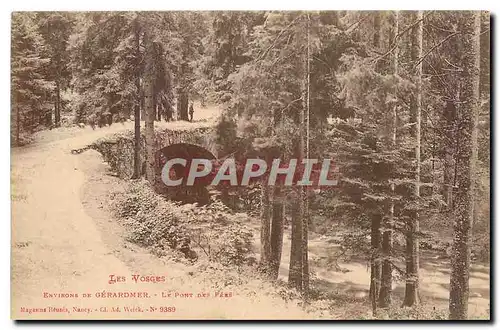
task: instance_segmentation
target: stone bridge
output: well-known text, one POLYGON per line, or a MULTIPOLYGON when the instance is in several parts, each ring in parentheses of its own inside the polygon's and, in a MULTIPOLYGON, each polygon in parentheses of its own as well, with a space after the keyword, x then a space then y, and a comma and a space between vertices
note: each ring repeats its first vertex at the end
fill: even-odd
MULTIPOLYGON (((185 153, 186 158, 190 156, 196 158, 196 148, 189 148, 189 145, 196 145, 208 150, 217 158, 217 150, 213 126, 190 126, 179 128, 164 128, 160 127, 155 129, 155 145, 154 149, 156 152, 155 171, 157 179, 155 186, 156 190, 160 192, 164 192, 162 188, 161 177, 160 159, 162 155, 171 158, 170 155, 164 155, 165 152, 185 153)), ((89 148, 95 149, 101 153, 104 159, 110 166, 117 176, 123 179, 129 179, 133 177, 134 171, 134 132, 129 130, 95 141, 89 148)), ((144 175, 145 169, 145 141, 144 130, 141 130, 141 146, 140 155, 142 167, 142 175, 144 175)))

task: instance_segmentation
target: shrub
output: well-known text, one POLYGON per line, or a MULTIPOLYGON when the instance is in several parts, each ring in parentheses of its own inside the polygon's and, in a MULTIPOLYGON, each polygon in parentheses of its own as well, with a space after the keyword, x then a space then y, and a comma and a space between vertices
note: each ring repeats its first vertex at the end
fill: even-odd
POLYGON ((182 224, 178 216, 172 213, 171 209, 177 205, 167 201, 160 196, 154 193, 147 182, 141 180, 130 183, 126 191, 113 199, 113 207, 117 216, 126 220, 127 224, 130 228, 130 232, 127 239, 142 246, 150 247, 153 252, 158 255, 163 256, 166 250, 171 249, 181 252, 186 258, 193 259, 197 256, 190 247, 190 241, 187 230, 182 224))
POLYGON ((220 201, 217 200, 212 203, 201 207, 191 207, 186 214, 186 219, 190 224, 191 239, 201 251, 212 261, 217 261, 224 265, 241 265, 248 261, 251 250, 251 241, 253 236, 250 230, 247 229, 243 222, 248 220, 247 216, 242 214, 232 214, 231 210, 220 201))
POLYGON ((194 249, 206 256, 208 260, 218 262, 225 266, 232 265, 242 265, 250 261, 252 234, 246 227, 243 222, 248 220, 246 215, 235 214, 221 202, 217 201, 200 207, 195 204, 182 205, 167 200, 154 192, 147 182, 143 180, 131 181, 126 190, 113 198, 113 209, 119 218, 125 219, 130 229, 127 239, 142 246, 148 247, 157 255, 162 256, 166 254, 168 250, 178 251, 185 257, 189 259, 197 259, 198 255, 194 249))
POLYGON ((376 319, 403 320, 448 320, 448 309, 440 309, 424 305, 421 305, 416 307, 411 308, 405 307, 399 308, 395 307, 387 309, 378 309, 376 319))

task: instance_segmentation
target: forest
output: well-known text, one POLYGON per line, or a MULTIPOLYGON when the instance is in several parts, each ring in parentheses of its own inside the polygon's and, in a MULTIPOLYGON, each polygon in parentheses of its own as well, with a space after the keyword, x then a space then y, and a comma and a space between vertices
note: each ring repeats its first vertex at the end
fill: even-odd
MULTIPOLYGON (((14 12, 11 24, 11 148, 36 147, 38 134, 67 131, 76 135, 129 124, 132 175, 127 178, 127 190, 114 197, 114 216, 129 220, 131 241, 151 248, 159 256, 158 248, 181 251, 183 262, 209 262, 250 275, 277 288, 285 301, 293 298, 304 310, 321 309, 329 319, 490 319, 490 13, 477 11, 165 11, 157 12, 14 12), (199 133, 211 141, 216 159, 234 158, 239 163, 247 159, 333 159, 339 171, 339 184, 332 190, 256 183, 246 187, 221 187, 202 192, 204 202, 197 193, 158 190, 157 150, 166 145, 158 145, 156 134, 183 121, 193 130, 210 125, 209 133, 199 133), (479 290, 471 283, 476 275, 488 281, 479 290), (213 122, 202 118, 209 111, 217 112, 213 122)), ((92 144, 107 158, 103 150, 115 136, 92 144)), ((114 164, 124 160, 113 154, 114 164)))

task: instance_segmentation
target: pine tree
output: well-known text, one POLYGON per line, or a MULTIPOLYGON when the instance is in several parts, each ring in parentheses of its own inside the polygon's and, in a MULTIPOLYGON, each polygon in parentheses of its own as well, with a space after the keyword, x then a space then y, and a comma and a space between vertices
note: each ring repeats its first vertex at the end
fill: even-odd
POLYGON ((47 107, 50 95, 54 89, 54 84, 45 78, 44 73, 50 60, 42 56, 45 47, 43 39, 39 33, 37 28, 34 14, 25 12, 21 13, 12 13, 12 33, 11 56, 11 100, 12 104, 11 113, 11 141, 13 145, 20 145, 27 142, 30 136, 40 124, 48 125, 46 118, 50 111, 47 107))
POLYGON ((61 12, 40 12, 36 14, 36 19, 40 35, 42 36, 45 45, 44 50, 45 56, 51 60, 46 68, 45 77, 48 80, 54 81, 55 85, 54 116, 54 123, 57 128, 61 123, 61 111, 62 107, 61 96, 61 90, 68 86, 70 76, 69 65, 69 55, 67 50, 69 38, 73 30, 73 19, 70 14, 61 12))
POLYGON ((203 39, 204 51, 204 55, 200 60, 198 65, 199 69, 198 80, 194 83, 196 91, 204 98, 208 98, 218 103, 230 103, 232 94, 231 85, 228 79, 229 75, 233 74, 240 66, 248 62, 251 58, 245 53, 248 51, 250 38, 253 27, 264 22, 265 12, 232 12, 221 11, 211 14, 211 20, 210 33, 203 39))
MULTIPOLYGON (((377 308, 377 301, 379 294, 381 279, 381 262, 380 255, 382 246, 381 237, 381 226, 383 217, 379 214, 377 214, 372 217, 371 228, 371 249, 372 251, 370 263, 370 297, 372 301, 372 308, 374 315, 377 308)), ((373 16, 374 20, 374 26, 373 45, 376 50, 381 48, 381 12, 375 12, 373 16)), ((377 61, 375 69, 378 73, 381 71, 381 61, 377 61)))
POLYGON ((79 16, 75 28, 76 32, 70 39, 69 49, 71 56, 70 64, 73 76, 72 87, 79 96, 75 103, 77 122, 86 122, 94 126, 100 126, 109 125, 116 121, 128 119, 136 101, 134 74, 135 62, 133 36, 133 14, 116 12, 108 13, 97 12, 95 13, 84 13, 79 16))
POLYGON ((270 274, 271 250, 271 216, 270 193, 270 187, 266 183, 266 179, 264 179, 261 185, 261 205, 260 216, 261 220, 260 237, 261 250, 260 261, 260 267, 262 271, 266 274, 270 274))
MULTIPOLYGON (((414 77, 416 88, 415 95, 412 95, 410 109, 410 121, 413 125, 412 130, 412 136, 415 142, 415 167, 414 196, 418 206, 420 199, 420 172, 421 160, 420 156, 421 152, 421 121, 422 99, 422 51, 423 29, 423 14, 421 10, 416 13, 416 19, 417 23, 412 32, 412 41, 411 56, 413 63, 416 63, 416 72, 414 77)), ((406 232, 406 281, 405 296, 403 306, 413 306, 419 304, 419 241, 418 237, 419 233, 419 212, 417 207, 412 213, 407 223, 406 232)))
POLYGON ((463 28, 464 42, 464 73, 464 82, 461 96, 464 102, 461 107, 457 140, 459 148, 457 158, 457 174, 458 188, 454 203, 455 213, 453 247, 451 265, 452 269, 450 280, 450 299, 449 303, 450 313, 450 319, 467 319, 468 311, 471 233, 474 214, 474 181, 476 173, 476 168, 478 147, 477 143, 478 133, 479 90, 480 78, 480 32, 481 28, 480 11, 464 13, 465 19, 463 28))
MULTIPOLYGON (((310 117, 311 113, 310 108, 311 80, 311 58, 312 54, 311 49, 311 20, 310 13, 306 13, 306 47, 304 83, 305 87, 305 101, 303 104, 303 114, 301 120, 301 126, 303 127, 304 141, 304 153, 305 159, 309 159, 310 155, 310 117)), ((310 216, 309 209, 309 200, 307 194, 306 187, 303 187, 304 193, 304 212, 302 218, 302 235, 301 239, 302 249, 302 289, 306 302, 309 298, 309 289, 310 281, 309 266, 308 241, 310 216)))
POLYGON ((274 186, 272 197, 271 212, 272 215, 271 220, 270 245, 270 278, 274 280, 278 280, 279 271, 281 263, 282 250, 283 246, 284 218, 285 213, 283 197, 280 186, 274 186))
POLYGON ((141 14, 137 13, 134 22, 134 35, 135 57, 135 77, 134 81, 136 89, 136 103, 134 106, 134 172, 133 177, 138 179, 141 175, 141 168, 142 170, 140 154, 141 142, 141 127, 140 123, 141 115, 141 106, 143 102, 142 97, 143 93, 141 91, 141 72, 140 68, 141 61, 140 38, 141 32, 140 15, 141 14))
MULTIPOLYGON (((405 34, 408 28, 384 44, 383 33, 373 33, 380 48, 387 47, 385 51, 364 52, 360 45, 356 55, 343 57, 343 73, 339 76, 342 86, 339 96, 343 118, 339 115, 338 120, 332 123, 331 144, 336 145, 330 149, 338 163, 341 174, 337 196, 339 200, 333 211, 333 215, 348 220, 352 227, 352 233, 344 236, 343 246, 362 258, 368 256, 372 266, 370 284, 372 311, 376 313, 378 306, 387 306, 391 288, 392 266, 398 257, 398 252, 391 247, 392 236, 399 234, 401 224, 405 218, 405 206, 408 202, 405 186, 414 185, 414 178, 407 178, 411 163, 407 161, 409 153, 407 129, 407 115, 401 109, 405 107, 404 98, 412 92, 413 86, 405 76, 394 72, 394 65, 388 66, 385 57, 397 49, 397 43, 405 34), (380 265, 381 261, 385 272, 380 286, 380 265), (370 234, 370 245, 365 241, 370 234), (380 229, 384 235, 380 238, 380 229), (391 204, 395 205, 392 213, 391 204), (394 131, 400 133, 395 136, 394 131)), ((368 34, 358 44, 374 44, 373 39, 368 40, 368 34)), ((379 26, 376 20, 371 28, 379 26)), ((411 19, 410 26, 415 23, 411 19)), ((414 146, 412 150, 414 156, 414 146)))
POLYGON ((149 29, 145 27, 143 35, 143 39, 145 52, 144 93, 145 93, 145 125, 146 171, 146 178, 153 186, 155 183, 155 141, 154 126, 155 114, 154 91, 154 79, 155 75, 154 68, 154 51, 155 53, 153 38, 149 29))
POLYGON ((165 59, 169 64, 167 68, 172 74, 172 90, 175 91, 177 102, 177 115, 180 120, 188 120, 188 109, 190 98, 196 94, 194 89, 195 77, 195 67, 198 63, 203 52, 202 37, 206 34, 207 28, 207 24, 206 17, 201 12, 172 12, 174 13, 163 14, 157 19, 156 32, 157 39, 165 50, 165 59))
MULTIPOLYGON (((306 186, 298 186, 296 190, 298 198, 297 205, 297 209, 292 214, 292 236, 289 273, 289 284, 307 296, 309 282, 308 257, 307 249, 308 247, 308 233, 307 229, 308 225, 308 212, 306 198, 306 186)), ((297 148, 297 164, 302 164, 308 153, 308 147, 306 124, 309 107, 309 90, 310 68, 310 18, 308 13, 304 13, 301 17, 302 25, 304 26, 305 34, 303 38, 305 44, 302 62, 301 100, 302 106, 299 110, 299 119, 298 123, 299 137, 297 148)))
MULTIPOLYGON (((382 263, 381 284, 379 295, 379 305, 383 308, 387 307, 391 304, 392 284, 392 273, 393 269, 392 262, 393 247, 394 215, 394 210, 395 204, 393 200, 389 200, 389 211, 385 221, 382 240, 382 251, 384 259, 382 263)), ((399 25, 399 11, 394 11, 391 16, 393 25, 391 32, 391 36, 390 40, 393 45, 392 58, 392 72, 396 77, 398 74, 398 69, 399 47, 398 43, 399 25)), ((397 105, 392 105, 392 146, 396 150, 398 121, 397 105)), ((393 195, 395 191, 395 184, 391 182, 390 190, 393 195)), ((395 95, 398 93, 395 90, 395 95)))

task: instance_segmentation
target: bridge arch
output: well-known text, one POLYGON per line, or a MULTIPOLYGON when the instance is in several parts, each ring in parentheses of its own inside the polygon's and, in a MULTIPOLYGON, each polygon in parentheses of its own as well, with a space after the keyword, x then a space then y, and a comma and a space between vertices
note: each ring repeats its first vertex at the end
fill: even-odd
MULTIPOLYGON (((208 203, 209 199, 208 192, 205 185, 197 185, 190 187, 183 185, 176 187, 166 187, 161 180, 161 172, 164 165, 169 159, 179 158, 186 159, 188 165, 192 159, 201 158, 211 160, 217 159, 214 154, 207 149, 199 145, 188 143, 175 143, 162 148, 157 151, 158 170, 156 172, 159 177, 157 181, 168 194, 172 199, 185 202, 191 202, 196 201, 202 204, 208 203)), ((174 170, 176 178, 183 178, 183 183, 187 181, 186 174, 187 172, 183 165, 176 164, 171 168, 174 170)))

